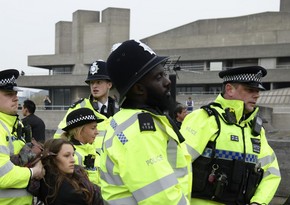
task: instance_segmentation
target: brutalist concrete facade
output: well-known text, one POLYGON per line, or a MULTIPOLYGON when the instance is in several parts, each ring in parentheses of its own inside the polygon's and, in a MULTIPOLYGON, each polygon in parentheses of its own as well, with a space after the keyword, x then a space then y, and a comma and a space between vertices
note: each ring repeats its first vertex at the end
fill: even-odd
POLYGON ((82 97, 87 97, 89 93, 89 89, 85 83, 89 66, 96 60, 101 59, 105 60, 110 52, 111 46, 116 42, 121 42, 129 38, 130 24, 130 9, 108 8, 101 12, 97 11, 89 11, 79 10, 73 13, 73 18, 72 22, 67 22, 61 21, 55 24, 55 54, 48 55, 28 56, 28 65, 30 66, 48 69, 50 70, 50 75, 44 76, 21 76, 19 79, 19 85, 26 87, 46 89, 50 91, 50 96, 54 105, 57 99, 54 95, 54 90, 58 88, 68 88, 70 91, 70 99, 68 103, 69 104, 82 97), (62 68, 62 73, 57 70, 62 68))
MULTIPOLYGON (((279 12, 267 12, 230 18, 199 20, 146 38, 140 39, 154 49, 159 55, 180 56, 180 63, 186 67, 194 67, 198 64, 200 73, 178 71, 177 86, 198 87, 203 91, 210 91, 212 87, 219 86, 221 82, 216 73, 221 69, 245 65, 261 65, 268 69, 269 73, 264 80, 267 89, 290 87, 290 81, 288 77, 290 73, 290 5, 286 1, 282 0, 283 9, 279 12), (211 64, 218 62, 222 66, 217 70, 211 68, 211 64)), ((130 23, 130 9, 109 8, 101 12, 97 11, 87 11, 79 10, 73 13, 73 22, 56 22, 55 43, 55 54, 50 55, 28 56, 28 66, 45 68, 51 71, 49 76, 22 76, 19 80, 19 84, 25 87, 42 88, 52 90, 64 87, 70 90, 70 101, 87 96, 88 92, 87 86, 84 82, 88 68, 92 62, 98 59, 107 59, 113 44, 129 39, 130 23), (66 75, 60 75, 56 72, 59 67, 66 67, 71 71, 66 75)), ((51 100, 55 100, 52 92, 51 100)))

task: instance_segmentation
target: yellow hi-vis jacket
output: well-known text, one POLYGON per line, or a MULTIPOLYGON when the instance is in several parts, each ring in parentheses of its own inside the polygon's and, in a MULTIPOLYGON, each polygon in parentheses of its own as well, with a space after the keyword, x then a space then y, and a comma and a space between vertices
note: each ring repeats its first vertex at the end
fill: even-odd
POLYGON ((89 179, 91 182, 97 185, 101 185, 99 183, 99 176, 100 178, 99 171, 99 163, 100 158, 98 153, 96 153, 95 148, 92 144, 86 143, 88 144, 82 144, 75 140, 72 140, 73 143, 76 150, 75 149, 75 154, 74 156, 75 160, 75 164, 82 166, 87 171, 89 179), (91 155, 91 157, 94 161, 94 165, 91 167, 86 166, 85 164, 86 157, 88 157, 88 155, 91 155))
POLYGON ((0 204, 3 205, 31 205, 33 197, 25 189, 29 182, 31 175, 29 168, 16 166, 10 160, 10 156, 14 154, 18 154, 20 150, 24 145, 24 142, 18 139, 15 133, 11 134, 14 126, 17 126, 18 116, 13 116, 5 114, 0 111, 0 204))
POLYGON ((180 205, 188 205, 190 197, 191 178, 190 157, 187 152, 186 147, 181 145, 177 136, 165 115, 156 115, 147 111, 138 109, 122 109, 111 118, 110 125, 107 130, 103 146, 103 152, 101 155, 101 180, 102 194, 105 204, 112 205, 110 204, 143 205, 161 204, 180 205))
POLYGON ((66 126, 66 118, 69 113, 77 109, 82 108, 88 108, 92 110, 94 112, 98 119, 103 119, 105 120, 99 123, 98 122, 97 128, 99 133, 95 140, 93 144, 95 145, 96 149, 97 152, 100 153, 104 136, 105 136, 106 129, 108 125, 107 117, 101 114, 94 109, 88 98, 85 98, 75 104, 69 108, 66 114, 60 123, 59 122, 58 128, 55 133, 53 137, 54 138, 60 138, 61 134, 65 131, 61 130, 66 126))
MULTIPOLYGON (((281 178, 277 159, 273 150, 269 145, 265 136, 265 131, 263 127, 260 133, 257 137, 252 134, 252 128, 251 124, 258 111, 258 107, 250 116, 245 117, 243 116, 244 105, 243 101, 237 100, 226 100, 220 94, 214 102, 221 105, 221 108, 215 105, 214 107, 219 114, 220 124, 220 133, 216 143, 216 158, 231 160, 243 158, 246 162, 259 164, 264 171, 263 177, 255 192, 253 197, 249 201, 261 204, 269 204, 273 197, 279 185, 281 178), (234 111, 237 123, 229 124, 225 118, 225 108, 229 108, 234 111)), ((201 156, 210 155, 205 148, 209 141, 214 141, 218 130, 218 126, 215 118, 212 114, 211 116, 203 109, 199 109, 187 115, 182 124, 181 132, 185 139, 189 152, 194 160, 201 156)), ((222 204, 213 201, 194 198, 190 201, 194 205, 213 205, 222 204)))

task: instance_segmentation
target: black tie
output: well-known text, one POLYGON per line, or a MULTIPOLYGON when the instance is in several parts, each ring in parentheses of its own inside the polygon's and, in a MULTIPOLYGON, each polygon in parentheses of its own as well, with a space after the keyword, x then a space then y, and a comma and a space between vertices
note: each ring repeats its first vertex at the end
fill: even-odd
POLYGON ((101 114, 106 116, 106 113, 104 111, 106 107, 106 105, 102 105, 100 112, 101 114))

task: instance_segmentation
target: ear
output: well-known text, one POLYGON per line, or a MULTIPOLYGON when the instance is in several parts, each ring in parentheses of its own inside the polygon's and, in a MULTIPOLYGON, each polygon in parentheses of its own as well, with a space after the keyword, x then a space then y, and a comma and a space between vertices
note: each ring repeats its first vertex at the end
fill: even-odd
POLYGON ((110 81, 108 81, 108 88, 111 89, 112 87, 112 82, 110 81))
POLYGON ((227 95, 230 97, 234 95, 236 89, 235 88, 232 84, 228 83, 225 85, 225 90, 227 95))
POLYGON ((133 87, 133 92, 138 95, 144 95, 144 94, 146 90, 144 86, 145 85, 139 84, 141 83, 136 83, 133 87))

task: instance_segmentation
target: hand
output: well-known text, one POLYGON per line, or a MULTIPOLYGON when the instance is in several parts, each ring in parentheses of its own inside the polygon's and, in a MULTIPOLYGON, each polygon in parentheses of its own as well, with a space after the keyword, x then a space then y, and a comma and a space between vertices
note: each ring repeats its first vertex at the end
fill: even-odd
POLYGON ((32 173, 32 177, 30 178, 34 178, 38 180, 39 180, 43 178, 45 174, 45 170, 41 162, 42 161, 40 161, 36 163, 34 167, 31 168, 32 173))

